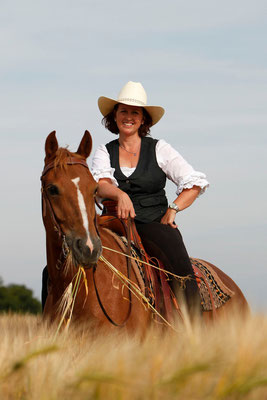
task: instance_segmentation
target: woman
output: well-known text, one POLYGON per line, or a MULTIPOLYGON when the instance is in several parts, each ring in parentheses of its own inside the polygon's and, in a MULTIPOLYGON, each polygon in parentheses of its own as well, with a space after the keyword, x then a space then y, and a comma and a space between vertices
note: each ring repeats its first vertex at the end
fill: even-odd
MULTIPOLYGON (((150 131, 150 127, 156 124, 164 114, 164 108, 156 106, 148 106, 146 93, 141 83, 129 81, 121 90, 117 100, 105 97, 99 97, 98 104, 100 111, 104 117, 102 121, 105 127, 113 133, 118 134, 119 138, 110 142, 106 145, 100 145, 96 151, 92 163, 92 173, 99 185, 98 196, 102 198, 108 198, 116 201, 118 217, 123 218, 130 216, 135 219, 137 230, 147 251, 150 255, 160 259, 167 270, 181 276, 191 275, 192 279, 186 281, 184 293, 190 314, 196 307, 200 310, 200 299, 190 260, 184 245, 182 237, 175 223, 176 214, 191 205, 198 195, 207 188, 208 183, 204 174, 196 171, 183 159, 179 153, 163 140, 157 140, 147 136, 150 131), (177 186, 177 198, 168 206, 165 190, 166 178, 172 180, 177 186)), ((171 284, 174 291, 181 293, 181 289, 177 287, 177 280, 172 280, 171 284)))

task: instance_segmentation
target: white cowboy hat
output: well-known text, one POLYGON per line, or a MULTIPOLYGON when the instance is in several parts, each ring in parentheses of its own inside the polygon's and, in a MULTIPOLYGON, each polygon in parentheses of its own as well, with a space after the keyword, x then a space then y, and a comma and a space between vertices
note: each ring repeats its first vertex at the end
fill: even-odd
POLYGON ((129 81, 121 90, 116 100, 102 96, 98 100, 98 106, 100 111, 104 117, 111 112, 116 104, 119 103, 135 106, 139 106, 144 107, 151 117, 152 119, 152 125, 156 124, 163 116, 165 111, 163 107, 157 106, 147 106, 147 95, 141 83, 129 81))

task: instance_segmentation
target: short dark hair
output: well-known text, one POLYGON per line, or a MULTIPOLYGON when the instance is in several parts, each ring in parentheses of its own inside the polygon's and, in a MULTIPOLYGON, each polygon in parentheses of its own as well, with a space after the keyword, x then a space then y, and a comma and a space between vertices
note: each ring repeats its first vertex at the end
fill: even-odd
MULTIPOLYGON (((118 108, 119 104, 118 102, 114 107, 113 110, 102 119, 102 123, 105 127, 107 129, 111 132, 115 134, 119 134, 118 126, 117 125, 114 118, 115 118, 115 114, 118 108)), ((150 115, 146 110, 146 109, 142 107, 144 122, 140 127, 138 131, 138 133, 140 137, 144 137, 148 135, 150 133, 150 129, 152 125, 152 119, 150 115)))

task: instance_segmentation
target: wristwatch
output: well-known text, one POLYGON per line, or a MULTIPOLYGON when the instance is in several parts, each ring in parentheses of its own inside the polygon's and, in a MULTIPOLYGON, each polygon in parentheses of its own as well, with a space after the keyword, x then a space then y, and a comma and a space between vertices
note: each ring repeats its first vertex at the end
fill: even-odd
POLYGON ((167 207, 174 210, 175 210, 177 214, 180 210, 179 208, 174 202, 172 203, 167 207))

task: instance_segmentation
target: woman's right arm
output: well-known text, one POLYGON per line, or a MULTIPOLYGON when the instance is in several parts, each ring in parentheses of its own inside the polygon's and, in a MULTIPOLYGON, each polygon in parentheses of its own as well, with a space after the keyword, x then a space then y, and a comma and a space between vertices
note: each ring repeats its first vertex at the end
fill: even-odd
POLYGON ((130 215, 131 218, 134 218, 136 214, 131 200, 128 195, 113 184, 112 183, 111 179, 107 178, 101 178, 98 182, 98 186, 97 195, 102 198, 107 198, 113 200, 117 202, 117 214, 119 218, 126 218, 130 215))
POLYGON ((128 218, 129 214, 133 218, 135 217, 135 213, 134 208, 132 202, 127 194, 118 188, 118 184, 114 176, 114 168, 111 168, 110 157, 105 145, 100 145, 97 149, 94 155, 92 162, 92 166, 91 171, 95 180, 98 182, 98 189, 97 193, 100 198, 104 198, 113 200, 117 202, 117 213, 119 218, 128 218))

